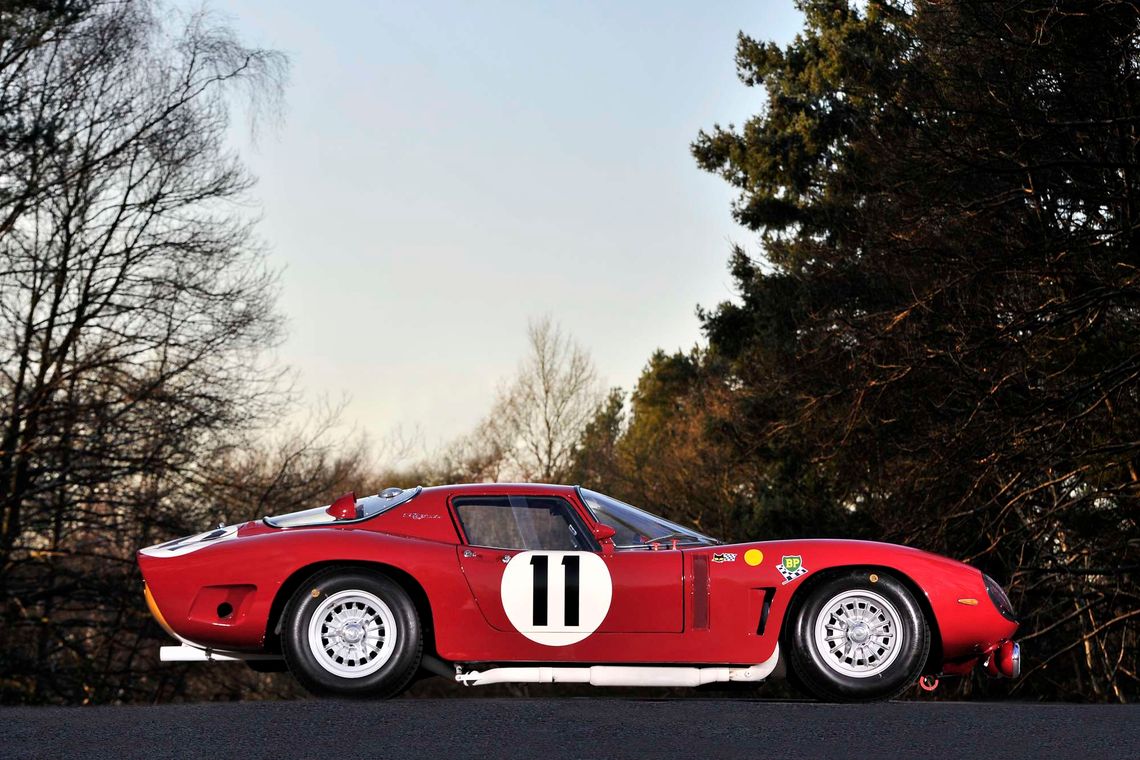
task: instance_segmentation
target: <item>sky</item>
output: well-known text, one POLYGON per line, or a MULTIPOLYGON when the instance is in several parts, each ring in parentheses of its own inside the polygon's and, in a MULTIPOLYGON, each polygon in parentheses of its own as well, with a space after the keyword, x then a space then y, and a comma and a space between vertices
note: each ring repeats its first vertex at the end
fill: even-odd
POLYGON ((378 441, 398 433, 431 450, 468 431, 488 412, 497 388, 511 376, 525 353, 527 320, 547 315, 590 352, 606 385, 631 389, 654 349, 687 349, 702 340, 695 309, 733 297, 727 262, 733 242, 757 252, 755 236, 731 220, 732 190, 723 180, 698 169, 688 149, 700 129, 741 122, 761 108, 764 93, 739 83, 733 60, 737 32, 787 44, 802 23, 790 0, 694 2, 312 2, 308 0, 233 0, 209 6, 234 26, 245 43, 284 51, 291 65, 282 120, 250 137, 247 123, 234 124, 235 146, 259 181, 253 194, 270 265, 281 270, 280 308, 287 320, 287 336, 276 356, 293 369, 307 403, 344 401, 344 422, 378 441))

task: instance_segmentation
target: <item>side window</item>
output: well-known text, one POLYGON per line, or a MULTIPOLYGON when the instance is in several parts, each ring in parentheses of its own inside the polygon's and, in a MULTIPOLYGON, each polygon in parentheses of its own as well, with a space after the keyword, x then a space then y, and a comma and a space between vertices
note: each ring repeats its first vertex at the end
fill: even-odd
POLYGON ((454 506, 470 545, 521 550, 584 551, 592 550, 584 529, 565 500, 555 497, 513 497, 462 497, 454 500, 454 506))

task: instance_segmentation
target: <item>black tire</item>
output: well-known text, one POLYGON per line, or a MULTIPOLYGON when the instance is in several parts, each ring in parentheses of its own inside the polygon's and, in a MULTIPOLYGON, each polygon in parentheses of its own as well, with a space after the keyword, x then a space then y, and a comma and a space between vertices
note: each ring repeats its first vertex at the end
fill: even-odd
MULTIPOLYGON (((854 570, 823 579, 807 590, 807 596, 794 612, 785 631, 785 643, 790 680, 809 694, 823 701, 860 702, 892 699, 908 689, 921 676, 930 648, 930 632, 922 611, 907 587, 892 575, 879 570, 854 570), (898 624, 896 634, 897 638, 889 650, 871 640, 864 640, 865 648, 856 650, 852 645, 850 655, 844 656, 841 650, 832 647, 844 645, 845 641, 819 644, 816 637, 817 622, 834 620, 829 611, 851 602, 858 614, 872 615, 882 605, 874 597, 887 601, 898 624), (872 606, 860 608, 858 598, 841 599, 845 594, 864 595, 863 600, 872 606), (851 673, 861 668, 866 675, 856 676, 851 673)), ((878 610, 887 618, 891 618, 890 611, 878 610)), ((864 629, 854 632, 864 636, 864 629)))
MULTIPOLYGON (((285 608, 282 631, 282 648, 289 669, 301 685, 313 694, 346 697, 390 698, 402 692, 419 669, 423 645, 421 624, 413 601, 399 584, 381 573, 348 568, 330 568, 317 573, 300 586, 285 608), (319 655, 310 644, 310 628, 315 625, 318 637, 331 630, 313 619, 319 612, 323 621, 337 610, 360 610, 361 620, 380 620, 379 615, 368 615, 370 599, 378 600, 387 609, 388 625, 382 626, 386 636, 395 633, 394 646, 385 654, 376 654, 373 658, 346 656, 338 664, 334 655, 319 655), (331 669, 339 666, 351 671, 354 667, 365 675, 350 678, 331 669), (353 606, 338 608, 334 606, 342 599, 353 606), (353 598, 364 599, 365 603, 352 603, 353 598)), ((378 648, 353 650, 370 654, 378 648)), ((360 634, 358 626, 350 634, 360 634)))

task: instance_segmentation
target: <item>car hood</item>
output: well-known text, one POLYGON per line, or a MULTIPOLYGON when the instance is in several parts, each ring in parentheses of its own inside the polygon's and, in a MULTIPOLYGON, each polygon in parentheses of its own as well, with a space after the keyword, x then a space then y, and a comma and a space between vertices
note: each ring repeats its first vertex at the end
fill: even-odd
POLYGON ((759 549, 767 557, 774 557, 778 561, 785 555, 803 555, 803 561, 807 565, 809 556, 816 561, 816 565, 846 564, 855 562, 873 564, 893 559, 901 561, 918 561, 928 565, 938 565, 951 572, 968 571, 972 574, 980 574, 979 570, 961 561, 913 547, 885 542, 847 539, 789 539, 729 544, 711 547, 716 552, 744 552, 751 548, 759 549))

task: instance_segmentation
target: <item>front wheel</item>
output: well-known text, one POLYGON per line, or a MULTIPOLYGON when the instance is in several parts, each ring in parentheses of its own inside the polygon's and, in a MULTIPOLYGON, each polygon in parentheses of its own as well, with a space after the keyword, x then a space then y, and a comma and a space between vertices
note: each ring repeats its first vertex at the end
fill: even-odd
POLYGON ((283 651, 290 671, 307 690, 317 694, 386 698, 400 693, 416 673, 422 654, 422 639, 420 623, 414 603, 402 586, 382 574, 352 569, 329 568, 316 574, 297 590, 284 612, 283 651))
POLYGON ((860 570, 826 579, 813 587, 789 625, 788 662, 797 682, 814 696, 827 701, 869 701, 891 699, 906 690, 922 673, 930 647, 930 633, 922 612, 911 593, 899 580, 881 571, 860 570))

